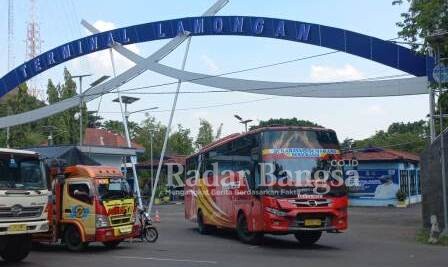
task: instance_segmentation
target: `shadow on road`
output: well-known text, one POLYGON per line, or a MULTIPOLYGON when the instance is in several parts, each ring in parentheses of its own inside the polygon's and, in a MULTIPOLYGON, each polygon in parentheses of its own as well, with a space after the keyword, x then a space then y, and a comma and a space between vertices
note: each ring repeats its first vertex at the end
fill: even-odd
POLYGON ((63 253, 63 252, 76 254, 79 253, 90 253, 88 252, 100 253, 104 252, 105 253, 110 251, 113 250, 119 251, 120 250, 125 250, 129 248, 118 246, 117 248, 111 249, 107 248, 100 243, 96 243, 90 244, 89 245, 85 250, 78 252, 73 252, 68 250, 65 246, 61 244, 51 245, 39 243, 40 244, 33 244, 33 251, 36 252, 59 252, 63 253))
MULTIPOLYGON (((285 239, 280 236, 269 235, 265 235, 261 244, 257 246, 266 248, 277 249, 291 249, 314 250, 320 250, 324 251, 335 250, 340 250, 339 248, 330 246, 315 244, 311 246, 305 246, 301 245, 298 241, 294 240, 285 239)), ((236 242, 241 242, 238 237, 235 231, 222 229, 219 229, 214 231, 214 232, 210 234, 205 236, 210 238, 219 239, 232 240, 236 242)), ((195 234, 200 235, 197 230, 197 228, 188 228, 188 231, 192 232, 195 234)), ((251 246, 250 244, 246 246, 251 246)))

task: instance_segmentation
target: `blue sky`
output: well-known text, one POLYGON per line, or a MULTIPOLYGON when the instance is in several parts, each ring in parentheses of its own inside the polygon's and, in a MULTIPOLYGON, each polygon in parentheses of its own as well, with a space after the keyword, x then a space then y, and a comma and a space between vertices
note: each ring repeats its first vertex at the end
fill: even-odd
MULTIPOLYGON (((379 130, 386 129, 389 124, 396 121, 411 121, 424 119, 428 111, 428 100, 426 95, 382 98, 323 99, 276 97, 244 93, 222 93, 218 94, 180 95, 178 108, 190 108, 220 104, 233 104, 214 108, 198 109, 176 112, 174 123, 181 123, 196 135, 200 117, 209 120, 216 127, 223 122, 223 133, 227 134, 243 130, 232 116, 236 113, 256 121, 270 118, 291 117, 310 120, 336 130, 340 139, 347 137, 359 139, 367 137, 379 130)), ((36 0, 38 19, 41 26, 42 52, 71 40, 87 35, 86 30, 79 23, 82 17, 103 30, 165 19, 199 15, 215 2, 211 0, 182 1, 178 0, 150 1, 138 0, 119 1, 55 0, 36 0)), ((332 1, 324 0, 302 1, 282 0, 272 1, 233 0, 218 14, 223 15, 248 15, 283 18, 338 27, 386 39, 396 38, 398 29, 395 25, 406 6, 391 6, 391 0, 344 0, 332 1)), ((191 71, 215 74, 287 60, 330 51, 323 48, 277 40, 243 37, 209 37, 193 37, 186 68, 191 71)), ((336 81, 394 75, 402 72, 354 56, 338 53, 336 54, 265 69, 236 74, 230 77, 276 81, 314 82, 325 81, 336 81)), ((92 81, 104 74, 113 75, 108 52, 104 51, 72 61, 42 74, 33 81, 39 86, 44 86, 49 78, 57 81, 61 79, 64 65, 74 74, 93 73, 92 81)), ((29 12, 29 0, 16 0, 15 5, 15 34, 14 49, 16 66, 25 60, 26 23, 29 12)), ((173 95, 138 95, 142 99, 131 106, 131 111, 159 105, 159 111, 151 114, 166 124, 169 114, 166 110, 170 108, 173 95)), ((0 0, 0 33, 3 39, 0 43, 0 53, 3 57, 0 66, 0 76, 7 72, 7 0, 0 0)), ((154 73, 147 72, 122 88, 157 84, 173 80, 154 73)), ((104 96, 100 106, 100 114, 107 119, 120 119, 119 106, 111 101, 115 95, 104 96)), ((130 46, 129 48, 145 56, 150 54, 168 41, 164 40, 130 46)), ((181 46, 161 63, 179 68, 185 46, 181 46)), ((116 54, 117 69, 120 73, 133 64, 116 54)), ((148 89, 143 92, 174 91, 175 85, 148 89)), ((210 88, 184 83, 182 90, 206 90, 210 88)), ((139 122, 145 118, 143 113, 132 115, 131 120, 139 122)), ((91 110, 97 110, 99 100, 87 104, 91 110)))

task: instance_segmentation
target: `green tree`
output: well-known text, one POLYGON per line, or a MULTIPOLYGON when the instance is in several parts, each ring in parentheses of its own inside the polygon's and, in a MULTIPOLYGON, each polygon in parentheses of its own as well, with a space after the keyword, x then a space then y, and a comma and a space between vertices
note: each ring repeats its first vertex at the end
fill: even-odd
POLYGON ((213 128, 211 123, 204 119, 200 119, 200 125, 197 137, 195 143, 196 147, 199 149, 213 142, 214 141, 213 128))
MULTIPOLYGON (((135 142, 139 143, 145 147, 145 153, 140 158, 142 161, 150 159, 150 155, 151 139, 150 137, 152 133, 153 147, 153 155, 154 159, 158 159, 160 156, 166 131, 166 126, 157 121, 154 117, 149 117, 140 124, 135 137, 135 142)), ((176 131, 171 134, 168 139, 167 150, 166 155, 179 154, 188 155, 194 152, 193 141, 190 129, 186 128, 179 124, 177 127, 176 131)))
POLYGON ((306 120, 299 120, 295 117, 291 118, 280 118, 274 119, 272 118, 268 120, 264 121, 260 121, 258 125, 256 126, 251 126, 250 129, 251 130, 258 128, 272 126, 293 126, 314 127, 322 127, 322 126, 313 122, 306 120))
POLYGON ((421 153, 426 146, 428 139, 428 127, 426 122, 422 120, 414 122, 406 123, 400 122, 394 123, 389 126, 387 131, 378 131, 371 137, 361 140, 354 141, 352 148, 357 149, 365 148, 370 146, 381 147, 406 151, 416 153, 421 153))
POLYGON ((159 122, 156 121, 154 117, 149 117, 139 124, 139 129, 135 137, 135 142, 136 142, 144 146, 146 152, 138 160, 144 161, 150 159, 150 154, 151 140, 150 136, 152 135, 153 156, 155 160, 160 156, 163 144, 163 142, 166 130, 166 127, 159 122))
POLYGON ((350 138, 345 138, 341 144, 341 146, 340 144, 342 150, 347 151, 351 150, 354 143, 354 140, 350 138))
MULTIPOLYGON (((48 118, 48 125, 55 127, 53 138, 54 144, 79 144, 79 116, 75 116, 75 114, 79 113, 79 107, 75 107, 48 118)), ((50 79, 48 82, 47 89, 48 101, 50 105, 60 101, 73 97, 77 94, 76 88, 76 84, 73 80, 71 75, 67 68, 64 68, 64 83, 56 85, 50 79)), ((83 132, 86 127, 88 120, 87 108, 84 103, 82 110, 83 122, 83 132)))
MULTIPOLYGON (((399 5, 405 2, 409 2, 409 7, 408 11, 401 14, 402 21, 398 22, 397 24, 401 29, 398 34, 406 41, 410 43, 413 49, 425 53, 428 47, 428 37, 432 35, 437 30, 448 30, 448 2, 445 0, 395 0, 391 3, 395 5, 399 5)), ((448 52, 448 40, 445 40, 443 51, 448 52)))
POLYGON ((189 155, 194 152, 193 142, 193 138, 190 137, 191 132, 190 129, 185 128, 180 124, 178 124, 178 126, 177 131, 170 135, 170 136, 168 140, 168 148, 169 152, 174 154, 189 155))
POLYGON ((96 111, 88 111, 87 114, 88 118, 87 127, 90 128, 101 128, 103 125, 101 121, 104 119, 100 116, 98 114, 96 111))
MULTIPOLYGON (((402 20, 396 24, 401 28, 398 34, 406 41, 410 43, 411 47, 415 50, 423 54, 427 54, 428 48, 430 45, 429 41, 432 35, 438 31, 444 32, 448 31, 448 1, 444 0, 395 0, 391 2, 395 5, 399 5, 405 2, 409 3, 409 9, 401 15, 402 20)), ((444 92, 438 100, 436 113, 440 113, 440 108, 445 115, 448 110, 447 92, 444 92)), ((445 37, 441 42, 438 48, 441 53, 441 58, 448 58, 448 37, 445 37)), ((436 131, 440 131, 439 122, 440 121, 436 120, 436 131)), ((444 118, 444 125, 447 125, 448 120, 444 118)), ((433 84, 430 86, 434 87, 437 85, 433 84)))
MULTIPOLYGON (((28 94, 28 88, 26 83, 19 85, 16 92, 6 96, 6 98, 0 105, 0 116, 6 116, 20 113, 32 110, 43 106, 46 104, 35 97, 28 94)), ((10 134, 9 143, 11 147, 24 148, 22 147, 34 146, 43 143, 46 138, 42 132, 43 120, 31 123, 17 126, 10 128, 10 134)), ((6 134, 3 130, 0 138, 1 146, 6 146, 6 134)))
MULTIPOLYGON (((111 131, 118 134, 125 136, 124 126, 122 121, 114 120, 108 120, 101 124, 103 128, 111 131)), ((128 121, 128 126, 129 134, 131 139, 135 139, 136 138, 139 131, 140 131, 140 127, 137 123, 132 121, 128 121)))

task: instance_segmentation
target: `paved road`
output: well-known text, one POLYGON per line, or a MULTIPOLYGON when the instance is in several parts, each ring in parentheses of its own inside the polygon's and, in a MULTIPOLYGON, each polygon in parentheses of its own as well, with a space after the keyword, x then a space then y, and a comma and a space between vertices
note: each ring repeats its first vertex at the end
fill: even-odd
MULTIPOLYGON (((216 235, 207 236, 199 235, 195 230, 195 225, 183 219, 183 205, 177 205, 160 207, 162 223, 158 225, 160 232, 160 239, 156 244, 138 243, 124 243, 116 250, 107 250, 99 244, 92 244, 87 251, 80 253, 69 253, 62 247, 46 247, 33 252, 24 262, 16 266, 56 266, 60 267, 115 266, 270 266, 278 267, 283 266, 341 266, 345 267, 354 266, 407 266, 444 266, 448 266, 448 248, 444 247, 423 245, 415 242, 415 234, 420 225, 420 206, 407 209, 383 208, 350 208, 350 229, 344 234, 325 234, 318 244, 310 248, 301 248, 292 236, 266 237, 263 246, 251 246, 240 243, 232 233, 226 232, 221 232, 216 235)), ((6 265, 0 262, 0 266, 6 265)))

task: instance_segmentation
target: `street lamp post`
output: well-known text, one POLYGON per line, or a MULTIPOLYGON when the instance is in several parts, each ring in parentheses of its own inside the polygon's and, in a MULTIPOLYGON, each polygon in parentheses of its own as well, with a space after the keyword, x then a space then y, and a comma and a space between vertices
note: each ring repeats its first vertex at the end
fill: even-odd
MULTIPOLYGON (((150 129, 149 127, 149 131, 150 147, 150 162, 151 166, 150 175, 150 188, 152 194, 153 188, 153 178, 154 180, 153 173, 154 173, 153 166, 153 143, 154 131, 155 129, 151 127, 150 129)), ((146 117, 149 117, 149 115, 150 114, 146 113, 146 117)))
MULTIPOLYGON (((441 159, 442 192, 443 196, 443 203, 444 229, 442 235, 448 236, 448 214, 447 191, 446 171, 445 160, 445 145, 443 133, 444 133, 443 119, 444 117, 442 106, 441 99, 440 99, 443 93, 442 78, 442 70, 440 69, 437 82, 439 94, 438 106, 439 110, 440 137, 441 159)), ((431 46, 435 50, 436 56, 436 60, 437 64, 441 67, 442 66, 441 47, 444 42, 448 42, 448 32, 446 31, 437 30, 427 39, 431 46)))
MULTIPOLYGON (((131 147, 131 143, 129 134, 129 130, 127 126, 128 124, 130 115, 136 113, 151 110, 158 109, 158 107, 154 107, 137 110, 130 112, 128 110, 128 105, 140 100, 141 99, 133 97, 125 96, 120 96, 115 99, 112 101, 122 104, 124 104, 125 129, 125 133, 129 149, 131 147)), ((132 162, 133 173, 135 177, 136 175, 136 171, 134 162, 132 162)), ((152 142, 151 144, 151 155, 152 153, 152 142)), ((135 186, 139 186, 137 183, 135 186)), ((140 198, 139 203, 141 200, 140 198)))
POLYGON ((252 119, 247 119, 245 120, 244 121, 242 117, 236 114, 233 116, 240 121, 239 122, 245 126, 245 131, 246 133, 248 129, 247 127, 248 123, 249 123, 253 121, 252 119))
POLYGON ((91 74, 83 74, 81 75, 76 75, 71 77, 74 78, 78 78, 79 80, 79 86, 80 94, 79 92, 80 97, 79 114, 79 145, 82 146, 83 134, 83 118, 82 114, 83 102, 83 98, 82 81, 84 77, 88 77, 93 75, 91 74))

